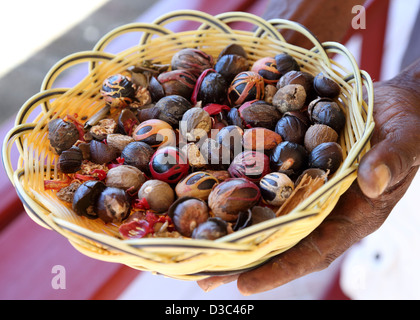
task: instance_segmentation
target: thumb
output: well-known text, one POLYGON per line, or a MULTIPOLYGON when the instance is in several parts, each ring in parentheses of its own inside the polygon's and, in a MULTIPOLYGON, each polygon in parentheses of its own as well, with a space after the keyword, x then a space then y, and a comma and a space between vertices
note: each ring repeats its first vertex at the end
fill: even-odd
POLYGON ((376 130, 380 132, 372 139, 372 143, 375 140, 379 141, 362 157, 358 170, 358 179, 359 187, 366 196, 370 198, 376 198, 382 194, 386 189, 390 188, 396 184, 408 174, 410 168, 419 162, 419 135, 414 131, 418 130, 410 120, 406 121, 400 121, 403 119, 390 119, 386 124, 376 130))

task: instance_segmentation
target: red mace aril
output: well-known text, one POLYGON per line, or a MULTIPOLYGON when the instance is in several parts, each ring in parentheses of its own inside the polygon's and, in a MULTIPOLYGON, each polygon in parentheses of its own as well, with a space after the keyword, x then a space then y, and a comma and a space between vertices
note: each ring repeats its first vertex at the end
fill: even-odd
POLYGON ((280 78, 282 74, 278 71, 276 61, 273 57, 266 57, 258 60, 254 63, 251 69, 251 71, 252 71, 258 74, 263 77, 265 83, 268 84, 273 84, 275 85, 280 78))

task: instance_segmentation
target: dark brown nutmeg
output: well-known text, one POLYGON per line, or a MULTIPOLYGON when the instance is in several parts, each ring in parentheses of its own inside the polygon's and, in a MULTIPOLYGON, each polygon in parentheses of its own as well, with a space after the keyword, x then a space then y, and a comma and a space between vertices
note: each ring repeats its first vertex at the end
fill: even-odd
POLYGON ((103 182, 94 180, 90 180, 85 182, 78 187, 74 194, 73 199, 72 208, 78 215, 87 217, 91 219, 95 219, 99 217, 98 216, 96 210, 96 203, 98 198, 101 193, 106 187, 103 182))
POLYGON ((48 138, 50 142, 51 147, 53 147, 58 154, 65 150, 70 149, 79 138, 79 132, 77 129, 76 125, 71 122, 65 121, 59 118, 55 118, 57 119, 51 120, 48 124, 48 138))
POLYGON ((310 120, 314 123, 323 124, 327 125, 332 128, 339 134, 344 127, 346 122, 346 118, 345 114, 338 104, 330 99, 326 98, 318 98, 310 103, 308 107, 308 112, 310 120))
POLYGON ((247 127, 261 127, 266 128, 270 130, 274 130, 276 125, 278 121, 282 116, 275 106, 269 104, 262 100, 252 100, 254 101, 249 101, 243 104, 238 110, 241 118, 247 127))
POLYGON ((149 162, 154 152, 153 148, 147 144, 143 142, 136 141, 130 143, 125 147, 121 153, 121 156, 124 160, 124 164, 130 165, 135 167, 144 172, 148 171, 149 162))
POLYGON ((303 113, 299 112, 289 112, 284 114, 282 118, 278 121, 276 125, 275 132, 281 136, 283 141, 288 141, 296 143, 302 145, 304 144, 304 140, 305 134, 308 128, 309 123, 309 119, 303 113))
POLYGON ((275 148, 273 150, 270 157, 272 171, 276 171, 283 172, 291 176, 298 174, 303 168, 304 170, 307 160, 307 151, 303 146, 293 142, 288 141, 284 141, 275 148))
POLYGON ((249 67, 249 63, 246 57, 236 54, 227 54, 220 57, 215 65, 215 71, 222 75, 225 79, 227 83, 231 83, 235 76, 241 72, 247 71, 249 67))
POLYGON ((241 56, 245 58, 249 57, 248 56, 247 53, 244 48, 240 45, 235 43, 232 43, 224 48, 220 53, 218 57, 218 61, 222 56, 226 55, 233 54, 241 56))
POLYGON ((286 53, 280 53, 282 54, 277 54, 274 58, 276 62, 277 69, 281 75, 282 76, 288 72, 291 71, 300 71, 300 67, 295 58, 290 55, 286 53))
POLYGON ((202 51, 197 49, 186 48, 182 49, 173 55, 171 62, 172 70, 186 70, 192 73, 197 77, 206 69, 213 68, 214 62, 212 56, 209 55, 202 51))
POLYGON ((209 210, 207 205, 205 201, 196 198, 190 197, 182 197, 175 201, 168 210, 168 214, 171 218, 174 224, 176 230, 182 235, 187 237, 191 237, 193 230, 201 224, 205 222, 209 217, 209 210))
POLYGON ((221 74, 216 72, 212 69, 204 71, 197 81, 197 86, 194 91, 196 91, 196 96, 192 98, 193 103, 201 101, 202 106, 205 106, 211 103, 220 104, 225 104, 227 99, 228 82, 226 82, 225 78, 221 74))
POLYGON ((97 140, 92 140, 90 143, 90 160, 95 163, 98 164, 105 164, 111 162, 117 158, 119 154, 119 150, 103 142, 95 141, 97 140))
POLYGON ((168 71, 160 74, 157 79, 161 84, 166 95, 178 95, 182 96, 187 99, 190 99, 196 83, 197 77, 192 73, 186 70, 171 70, 173 71, 168 71))
POLYGON ((197 227, 193 230, 192 237, 193 239, 210 240, 214 240, 222 237, 228 234, 228 224, 223 220, 217 217, 209 217, 208 220, 202 223, 197 227))
POLYGON ((60 154, 58 162, 58 169, 63 173, 74 173, 80 170, 83 159, 83 155, 81 150, 76 146, 74 146, 69 149, 65 150, 60 154))
POLYGON ((319 168, 325 171, 329 171, 330 175, 331 174, 335 173, 340 166, 343 161, 343 151, 341 147, 338 143, 334 142, 326 142, 319 145, 315 148, 312 151, 309 155, 308 164, 309 168, 319 168))
POLYGON ((137 112, 137 117, 140 123, 141 123, 144 121, 154 119, 159 119, 160 109, 156 108, 155 105, 151 105, 150 107, 146 108, 138 109, 137 112))
POLYGON ((149 81, 149 85, 147 88, 150 94, 152 102, 156 102, 158 101, 165 96, 165 92, 162 85, 155 77, 151 77, 149 81))
POLYGON ((114 222, 119 223, 126 219, 130 213, 131 205, 131 200, 128 194, 123 189, 112 187, 106 187, 100 194, 96 202, 96 211, 99 218, 106 223, 114 222))
POLYGON ((176 128, 179 126, 179 122, 182 118, 183 114, 192 107, 191 103, 183 97, 178 95, 169 95, 171 96, 166 96, 162 98, 157 102, 155 106, 159 111, 158 118, 168 123, 173 127, 176 128))
POLYGON ((227 114, 227 121, 229 125, 234 125, 242 129, 244 129, 244 125, 243 121, 240 116, 238 109, 238 108, 233 107, 227 114))
POLYGON ((244 178, 234 178, 226 180, 215 187, 210 194, 208 200, 209 206, 215 216, 227 221, 234 221, 237 219, 240 212, 245 211, 251 208, 256 204, 257 204, 260 198, 260 190, 256 184, 244 178))
POLYGON ((314 88, 317 94, 321 97, 335 98, 339 95, 341 90, 339 85, 332 79, 326 76, 324 73, 321 72, 315 76, 314 79, 314 88))

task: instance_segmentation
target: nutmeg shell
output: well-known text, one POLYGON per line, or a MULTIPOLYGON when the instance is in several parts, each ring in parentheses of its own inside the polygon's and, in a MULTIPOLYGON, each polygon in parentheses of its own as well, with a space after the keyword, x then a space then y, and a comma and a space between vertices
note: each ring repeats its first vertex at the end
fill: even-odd
POLYGON ((92 219, 98 218, 96 210, 96 202, 98 198, 101 193, 106 187, 103 182, 94 180, 90 180, 85 182, 78 187, 74 194, 73 199, 72 207, 76 214, 92 219))
POLYGON ((254 150, 264 152, 270 151, 283 141, 282 137, 277 133, 272 130, 266 128, 262 128, 258 127, 259 128, 254 128, 246 129, 243 136, 243 144, 244 148, 250 150, 254 150))
POLYGON ((106 187, 100 194, 96 202, 96 211, 99 218, 106 223, 114 222, 119 223, 126 219, 130 213, 131 205, 131 200, 128 194, 123 190, 119 188, 111 187, 106 187))

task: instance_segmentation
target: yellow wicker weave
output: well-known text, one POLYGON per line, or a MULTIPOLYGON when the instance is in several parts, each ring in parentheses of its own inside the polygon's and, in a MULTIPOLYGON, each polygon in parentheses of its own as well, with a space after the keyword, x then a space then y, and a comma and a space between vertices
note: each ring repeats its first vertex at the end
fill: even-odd
POLYGON ((373 102, 372 81, 367 73, 360 70, 351 54, 343 45, 333 42, 320 43, 305 27, 291 21, 276 19, 268 22, 257 16, 241 12, 230 12, 212 16, 201 12, 184 10, 170 13, 158 19, 153 24, 137 23, 125 25, 110 32, 99 41, 92 51, 80 52, 66 57, 53 66, 44 79, 40 92, 28 100, 20 109, 14 127, 5 138, 2 155, 5 168, 29 216, 41 226, 55 231, 67 238, 74 247, 82 253, 96 259, 124 264, 137 269, 149 271, 178 279, 197 280, 210 275, 233 273, 257 266, 271 257, 292 247, 317 227, 332 210, 340 197, 349 187, 356 178, 359 158, 370 148, 369 140, 374 127, 372 114, 373 102), (214 241, 173 238, 148 238, 133 240, 123 240, 119 237, 118 226, 78 216, 65 204, 58 199, 53 191, 44 189, 44 179, 63 179, 55 165, 57 157, 50 149, 48 138, 47 123, 54 118, 76 113, 81 117, 90 117, 105 105, 99 92, 103 81, 107 76, 121 72, 141 61, 151 59, 168 64, 173 54, 181 48, 199 48, 216 58, 222 49, 232 43, 238 43, 245 48, 251 61, 283 52, 291 54, 299 63, 304 71, 314 74, 323 71, 340 84, 343 89, 337 101, 346 114, 346 126, 339 140, 346 157, 340 168, 328 182, 301 203, 289 214, 249 227, 214 241), (58 76, 71 66, 88 62, 88 75, 72 88, 53 88, 54 83, 58 76), (106 48, 116 38, 130 32, 141 33, 139 44, 116 54, 106 53, 106 48), (307 50, 287 43, 280 33, 281 29, 292 29, 305 35, 314 45, 313 49, 307 50), (202 24, 197 30, 175 33, 165 27, 169 22, 192 19, 202 24), (258 28, 253 32, 231 29, 230 23, 244 21, 253 24, 258 28), (350 71, 329 58, 333 54, 341 55, 347 59, 350 71), (20 156, 18 163, 12 163, 11 156, 13 146, 18 149, 20 156), (363 100, 363 88, 368 94, 367 102, 363 100))

